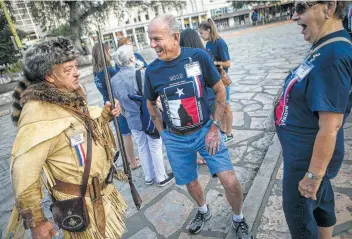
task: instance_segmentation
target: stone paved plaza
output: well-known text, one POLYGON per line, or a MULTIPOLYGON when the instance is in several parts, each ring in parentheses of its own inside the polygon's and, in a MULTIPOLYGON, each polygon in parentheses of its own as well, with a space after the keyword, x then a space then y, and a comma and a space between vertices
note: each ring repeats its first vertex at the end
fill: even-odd
MULTIPOLYGON (((231 106, 234 118, 233 125, 233 132, 235 140, 228 145, 235 171, 243 187, 245 196, 244 207, 244 213, 254 233, 260 238, 290 238, 282 211, 281 200, 281 180, 282 170, 280 154, 281 150, 274 132, 272 118, 272 106, 285 77, 290 70, 299 64, 309 49, 309 45, 303 39, 298 26, 291 22, 281 23, 235 31, 222 32, 221 35, 228 44, 230 53, 232 66, 229 70, 229 74, 233 82, 231 89, 231 106)), ((206 166, 200 166, 199 171, 199 179, 205 191, 206 199, 212 210, 213 216, 205 225, 201 233, 196 236, 190 236, 187 229, 191 220, 196 213, 196 205, 187 192, 185 186, 177 186, 173 183, 161 188, 156 185, 146 186, 144 180, 141 169, 133 171, 134 182, 143 200, 141 211, 136 210, 127 183, 114 182, 125 197, 128 203, 125 238, 138 239, 171 238, 175 239, 202 238, 236 238, 230 225, 231 210, 225 198, 224 190, 218 180, 211 177, 206 166)), ((346 125, 347 150, 346 159, 339 177, 335 181, 338 218, 338 225, 335 231, 341 233, 336 238, 352 238, 348 231, 352 226, 352 183, 352 130, 348 132, 352 124, 346 125)), ((16 130, 10 121, 10 117, 7 115, 0 118, 1 129, 0 134, 0 233, 5 229, 14 201, 9 176, 9 157, 16 130)), ((90 104, 102 105, 102 99, 93 82, 85 85, 88 92, 88 100, 90 104)), ((49 199, 45 199, 43 205, 48 214, 49 199)), ((148 49, 146 58, 151 59, 154 53, 148 49)), ((169 172, 171 170, 165 154, 165 163, 169 172)), ((85 81, 89 83, 89 78, 85 77, 85 81)))

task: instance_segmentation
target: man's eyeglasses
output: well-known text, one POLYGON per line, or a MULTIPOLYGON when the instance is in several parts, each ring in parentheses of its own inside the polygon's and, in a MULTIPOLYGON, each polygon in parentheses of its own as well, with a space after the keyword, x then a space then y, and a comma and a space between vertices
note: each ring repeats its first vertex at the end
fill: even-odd
POLYGON ((305 13, 308 9, 317 4, 322 3, 324 2, 322 1, 300 1, 295 3, 295 10, 298 15, 305 13))

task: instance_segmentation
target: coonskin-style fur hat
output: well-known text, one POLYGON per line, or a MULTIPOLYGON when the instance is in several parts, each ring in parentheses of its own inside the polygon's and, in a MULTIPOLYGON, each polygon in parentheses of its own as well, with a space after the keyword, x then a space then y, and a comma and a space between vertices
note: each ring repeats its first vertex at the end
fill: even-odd
POLYGON ((14 103, 13 104, 12 116, 12 120, 16 126, 17 125, 21 112, 23 106, 20 101, 21 101, 21 94, 31 85, 38 83, 43 82, 52 69, 54 65, 59 64, 73 60, 77 58, 79 54, 69 39, 62 37, 57 37, 40 43, 32 46, 24 54, 24 74, 25 80, 19 82, 18 86, 15 90, 13 94, 14 103))

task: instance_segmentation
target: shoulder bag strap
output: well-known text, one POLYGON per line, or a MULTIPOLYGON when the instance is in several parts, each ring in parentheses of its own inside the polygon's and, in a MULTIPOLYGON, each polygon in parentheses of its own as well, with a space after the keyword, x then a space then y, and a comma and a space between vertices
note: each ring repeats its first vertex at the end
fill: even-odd
MULTIPOLYGON (((92 128, 90 119, 90 115, 89 117, 88 123, 87 138, 87 149, 86 162, 82 178, 81 193, 81 197, 85 197, 87 186, 88 181, 91 167, 92 157, 92 128)), ((87 107, 86 110, 88 114, 89 114, 87 107)))
POLYGON ((326 41, 319 45, 310 52, 310 54, 313 54, 321 48, 324 47, 324 46, 334 42, 341 41, 349 43, 351 45, 352 45, 351 41, 344 37, 334 37, 336 38, 332 38, 326 41))
POLYGON ((141 70, 136 70, 136 80, 138 91, 139 94, 142 95, 143 95, 142 84, 142 79, 141 70))

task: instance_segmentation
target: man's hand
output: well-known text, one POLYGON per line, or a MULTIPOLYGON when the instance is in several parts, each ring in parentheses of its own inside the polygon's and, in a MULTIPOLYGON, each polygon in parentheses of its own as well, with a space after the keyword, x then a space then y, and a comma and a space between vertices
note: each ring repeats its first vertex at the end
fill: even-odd
POLYGON ((112 111, 111 108, 111 104, 108 100, 105 104, 104 109, 105 110, 111 114, 109 115, 115 116, 119 116, 121 112, 120 111, 120 106, 119 101, 115 100, 115 107, 112 111))
POLYGON ((206 145, 206 149, 210 155, 214 155, 216 152, 220 150, 220 130, 217 126, 212 123, 206 136, 205 141, 206 145))
POLYGON ((310 179, 305 175, 304 177, 299 183, 298 189, 302 196, 306 198, 312 198, 313 200, 317 200, 316 195, 319 188, 322 180, 316 180, 310 179))
POLYGON ((35 227, 31 228, 31 234, 33 239, 50 239, 54 236, 58 236, 58 233, 55 228, 53 223, 48 221, 47 221, 35 227))

